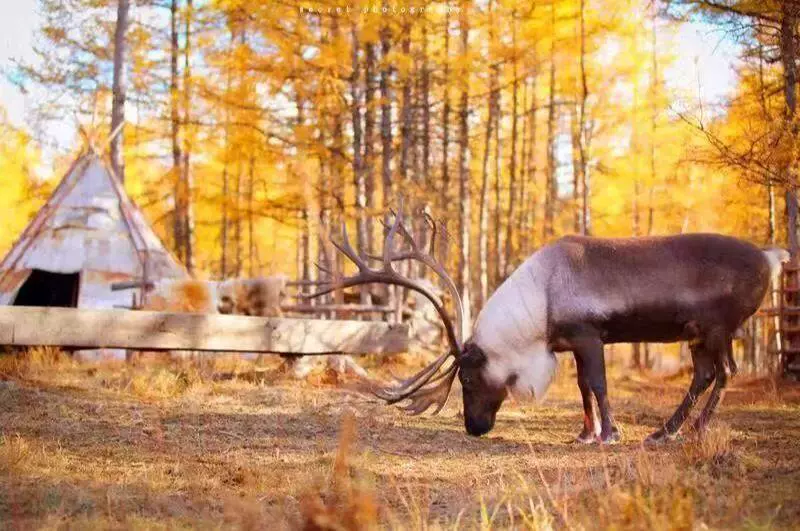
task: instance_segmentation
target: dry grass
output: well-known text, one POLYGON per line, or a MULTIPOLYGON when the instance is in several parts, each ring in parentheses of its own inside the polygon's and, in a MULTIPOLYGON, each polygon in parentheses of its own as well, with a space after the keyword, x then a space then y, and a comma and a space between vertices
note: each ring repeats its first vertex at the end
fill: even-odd
POLYGON ((737 381, 726 397, 720 417, 705 435, 655 449, 644 449, 639 442, 669 414, 685 390, 686 380, 665 381, 653 376, 612 376, 611 395, 625 440, 612 448, 569 444, 581 424, 581 410, 572 368, 565 365, 546 404, 515 403, 503 408, 491 437, 476 439, 465 436, 456 399, 436 418, 411 418, 348 389, 351 384, 319 374, 310 384, 287 381, 276 371, 277 359, 258 367, 237 357, 167 362, 150 359, 131 367, 120 362, 77 363, 55 350, 37 349, 23 355, 0 357, 0 524, 23 528, 140 529, 397 529, 665 529, 793 527, 799 519, 800 465, 800 388, 766 381, 737 381))
POLYGON ((329 530, 350 530, 369 529, 378 526, 377 503, 373 489, 361 481, 356 480, 352 477, 353 471, 349 463, 351 448, 356 435, 355 419, 352 414, 346 414, 343 418, 337 451, 330 479, 324 483, 311 488, 303 497, 300 509, 302 522, 300 527, 306 531, 329 530))
POLYGON ((718 422, 714 422, 702 433, 692 433, 687 442, 683 446, 687 462, 695 466, 705 466, 722 467, 729 466, 736 461, 737 453, 731 446, 732 435, 730 427, 726 423, 718 422))
POLYGON ((60 350, 52 347, 39 347, 30 349, 15 355, 0 355, 0 378, 24 378, 35 377, 43 373, 72 368, 75 365, 71 357, 60 350))

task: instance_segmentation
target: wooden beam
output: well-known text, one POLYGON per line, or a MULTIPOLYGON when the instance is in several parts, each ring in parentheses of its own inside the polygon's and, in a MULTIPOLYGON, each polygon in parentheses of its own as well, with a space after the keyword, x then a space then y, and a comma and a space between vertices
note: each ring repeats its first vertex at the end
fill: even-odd
POLYGON ((143 280, 131 280, 129 281, 123 281, 111 283, 111 291, 118 291, 132 289, 139 289, 144 288, 149 290, 154 288, 154 282, 146 282, 143 280))
POLYGON ((385 314, 392 313, 396 310, 384 306, 353 304, 323 304, 317 305, 303 304, 281 305, 281 310, 285 312, 312 313, 328 311, 363 313, 381 313, 385 314))
POLYGON ((329 282, 322 280, 305 280, 299 279, 301 280, 297 280, 287 281, 286 286, 291 287, 316 286, 327 284, 329 282))
POLYGON ((0 345, 15 346, 57 346, 75 348, 124 348, 136 350, 182 350, 272 353, 314 355, 336 353, 357 354, 405 352, 408 346, 408 326, 377 322, 307 319, 271 318, 210 314, 173 313, 121 310, 98 310, 67 308, 24 307, 0 307, 0 345))

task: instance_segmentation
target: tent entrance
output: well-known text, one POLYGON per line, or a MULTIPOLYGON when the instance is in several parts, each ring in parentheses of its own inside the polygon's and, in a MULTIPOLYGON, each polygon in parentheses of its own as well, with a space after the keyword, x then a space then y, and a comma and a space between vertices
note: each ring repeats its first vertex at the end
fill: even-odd
POLYGON ((19 290, 12 305, 20 306, 77 307, 80 282, 80 272, 68 274, 54 273, 34 268, 31 273, 19 290))

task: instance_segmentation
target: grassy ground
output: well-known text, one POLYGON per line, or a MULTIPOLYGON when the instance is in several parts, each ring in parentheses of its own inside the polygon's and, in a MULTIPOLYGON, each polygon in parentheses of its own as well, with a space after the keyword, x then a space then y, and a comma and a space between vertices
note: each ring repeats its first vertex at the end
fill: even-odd
POLYGON ((435 418, 409 417, 349 389, 353 386, 324 373, 303 384, 279 377, 272 365, 256 372, 252 364, 228 359, 207 363, 144 364, 133 368, 114 362, 77 364, 57 353, 39 350, 23 357, 0 357, 0 528, 304 528, 308 529, 421 528, 614 528, 618 529, 785 528, 800 525, 800 387, 736 378, 721 408, 720 418, 706 438, 645 450, 639 442, 672 412, 688 385, 685 378, 614 377, 609 387, 624 441, 612 447, 583 446, 569 443, 579 429, 582 416, 573 370, 566 365, 545 405, 506 404, 491 435, 477 440, 464 435, 457 399, 435 418))

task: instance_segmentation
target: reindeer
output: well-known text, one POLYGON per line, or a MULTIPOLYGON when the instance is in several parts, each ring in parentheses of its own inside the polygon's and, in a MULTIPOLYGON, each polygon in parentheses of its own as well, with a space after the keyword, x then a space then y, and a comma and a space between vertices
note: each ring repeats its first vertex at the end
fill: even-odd
POLYGON ((759 308, 772 278, 789 255, 784 249, 762 250, 747 242, 718 234, 691 234, 661 237, 607 239, 573 236, 564 237, 530 255, 493 293, 476 319, 470 338, 463 342, 463 308, 454 282, 434 257, 436 223, 426 214, 426 220, 433 229, 427 251, 419 246, 404 224, 401 204, 385 237, 381 267, 372 269, 351 245, 344 227, 342 242, 332 242, 359 270, 354 276, 331 280, 311 297, 367 283, 394 284, 416 291, 431 301, 443 322, 450 349, 421 371, 396 385, 375 390, 375 394, 390 405, 408 401, 403 410, 417 415, 434 406, 434 415, 444 406, 457 375, 462 386, 464 426, 469 435, 480 436, 493 429, 497 412, 510 393, 543 397, 552 381, 557 365, 555 352, 573 352, 584 413, 583 427, 575 440, 580 443, 614 443, 620 439, 607 394, 604 345, 613 343, 689 341, 693 364, 693 378, 685 398, 667 422, 645 440, 657 444, 675 438, 698 398, 714 383, 710 397, 694 425, 698 431, 704 430, 720 401, 728 381, 728 371, 736 371, 732 361, 732 337, 737 328, 759 308), (455 320, 450 318, 441 300, 420 282, 400 275, 392 265, 399 260, 419 260, 443 279, 454 302, 455 320), (406 244, 398 249, 394 238, 399 233, 406 244))

